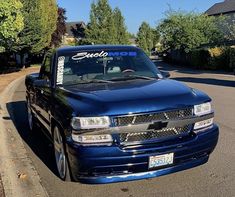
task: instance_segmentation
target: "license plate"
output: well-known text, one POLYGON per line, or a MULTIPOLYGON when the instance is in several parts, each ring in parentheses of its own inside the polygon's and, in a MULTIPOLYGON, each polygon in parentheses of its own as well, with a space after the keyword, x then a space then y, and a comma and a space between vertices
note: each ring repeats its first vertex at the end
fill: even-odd
POLYGON ((162 155, 154 156, 150 156, 149 159, 149 169, 154 168, 161 167, 159 166, 164 166, 168 165, 173 164, 174 157, 174 153, 171 153, 162 155))

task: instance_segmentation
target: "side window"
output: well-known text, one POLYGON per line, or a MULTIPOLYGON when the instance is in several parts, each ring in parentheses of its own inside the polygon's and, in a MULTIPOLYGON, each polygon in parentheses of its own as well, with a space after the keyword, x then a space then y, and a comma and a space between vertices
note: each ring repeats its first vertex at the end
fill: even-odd
POLYGON ((50 80, 51 77, 50 72, 51 74, 51 56, 46 56, 44 60, 43 64, 41 68, 40 75, 40 79, 49 80, 50 80))

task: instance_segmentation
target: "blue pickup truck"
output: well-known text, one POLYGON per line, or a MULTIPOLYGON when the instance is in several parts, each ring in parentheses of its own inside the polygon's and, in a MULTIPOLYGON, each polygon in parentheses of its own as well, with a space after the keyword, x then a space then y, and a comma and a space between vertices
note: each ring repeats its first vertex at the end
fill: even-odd
POLYGON ((214 113, 211 104, 211 98, 201 91, 189 87, 179 82, 167 78, 167 74, 159 71, 157 67, 141 49, 131 46, 92 45, 63 48, 48 52, 45 57, 39 74, 31 74, 26 77, 26 93, 29 127, 33 132, 35 126, 40 126, 41 130, 49 137, 54 146, 54 154, 59 177, 66 181, 78 181, 92 184, 117 182, 151 178, 191 168, 198 166, 207 162, 218 141, 219 129, 213 122, 214 113))

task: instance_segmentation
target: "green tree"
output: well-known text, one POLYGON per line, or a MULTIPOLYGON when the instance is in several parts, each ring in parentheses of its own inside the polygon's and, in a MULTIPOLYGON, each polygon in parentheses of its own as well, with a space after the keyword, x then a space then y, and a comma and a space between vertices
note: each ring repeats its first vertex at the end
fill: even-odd
POLYGON ((235 26, 233 20, 234 22, 234 16, 226 16, 222 15, 224 16, 220 16, 220 20, 217 21, 218 28, 220 28, 224 36, 225 40, 235 40, 235 26))
POLYGON ((139 30, 137 34, 137 42, 138 46, 144 50, 149 56, 150 54, 150 52, 155 45, 157 41, 157 35, 154 35, 157 33, 152 29, 149 24, 145 22, 143 22, 139 28, 139 30))
POLYGON ((24 25, 23 21, 23 17, 21 13, 22 3, 18 0, 0 0, 0 46, 6 49, 7 50, 9 49, 9 45, 13 42, 17 40, 17 36, 20 31, 22 31, 24 25))
POLYGON ((115 28, 112 10, 107 0, 100 0, 96 3, 98 4, 92 3, 91 8, 90 17, 90 21, 87 28, 85 33, 86 35, 86 41, 90 43, 97 44, 115 44, 115 28))
POLYGON ((42 32, 44 36, 41 37, 41 43, 39 42, 35 52, 40 51, 41 51, 41 48, 48 48, 50 45, 52 37, 52 35, 56 29, 57 25, 58 13, 58 8, 56 0, 41 0, 42 2, 42 7, 44 18, 45 16, 43 23, 42 21, 43 28, 42 32))
POLYGON ((216 18, 211 16, 203 15, 190 12, 191 13, 186 13, 179 11, 170 11, 166 13, 166 18, 161 22, 157 28, 162 36, 162 43, 165 49, 178 49, 187 52, 191 51, 196 48, 204 44, 213 44, 224 38, 223 37, 222 34, 218 27, 217 28, 217 23, 220 18, 216 18))
POLYGON ((159 43, 160 39, 160 34, 158 30, 157 29, 153 29, 152 27, 152 33, 153 39, 152 37, 153 47, 157 47, 155 46, 159 43))
POLYGON ((134 33, 126 32, 128 33, 128 37, 134 39, 136 38, 136 35, 134 33))
POLYGON ((67 20, 66 14, 66 10, 64 8, 58 7, 58 15, 56 29, 52 35, 51 44, 49 44, 53 47, 59 47, 61 45, 64 34, 65 36, 66 30, 66 18, 67 20))
POLYGON ((129 35, 127 31, 127 29, 125 24, 125 20, 123 16, 122 15, 121 10, 119 8, 115 8, 113 12, 114 23, 116 32, 115 33, 115 40, 116 44, 128 44, 129 42, 129 35))
POLYGON ((235 25, 233 24, 234 25, 229 25, 228 23, 228 35, 227 35, 224 37, 228 40, 235 40, 235 25))
POLYGON ((20 0, 23 4, 23 8, 22 12, 24 17, 24 27, 23 31, 19 34, 19 38, 12 47, 12 50, 22 55, 26 53, 37 53, 41 51, 49 46, 51 41, 51 37, 53 33, 56 29, 57 17, 57 6, 55 0, 39 0, 35 1, 29 0, 20 0))

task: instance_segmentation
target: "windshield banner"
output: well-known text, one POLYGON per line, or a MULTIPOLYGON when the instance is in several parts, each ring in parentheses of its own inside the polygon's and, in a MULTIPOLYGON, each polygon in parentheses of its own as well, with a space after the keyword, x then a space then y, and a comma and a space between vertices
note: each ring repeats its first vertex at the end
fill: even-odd
POLYGON ((64 70, 65 58, 64 56, 60 56, 58 59, 58 63, 57 74, 57 84, 63 84, 63 74, 64 70))
POLYGON ((137 56, 137 52, 133 51, 129 52, 124 51, 120 52, 115 51, 113 52, 108 52, 102 51, 100 52, 93 53, 83 52, 77 53, 76 55, 71 58, 74 60, 81 60, 85 58, 96 58, 113 57, 121 57, 119 56, 123 57, 128 56, 134 57, 137 56))

